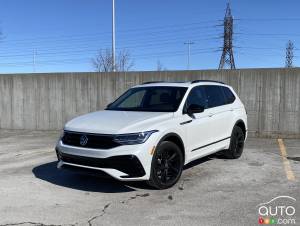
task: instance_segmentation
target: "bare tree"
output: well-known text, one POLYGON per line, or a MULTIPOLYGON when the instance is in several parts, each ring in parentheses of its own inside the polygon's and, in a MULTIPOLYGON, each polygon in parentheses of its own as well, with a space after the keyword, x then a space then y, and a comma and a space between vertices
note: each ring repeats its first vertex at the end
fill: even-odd
POLYGON ((119 52, 116 58, 116 70, 119 71, 128 71, 133 68, 134 64, 134 63, 128 50, 123 50, 119 52))
MULTIPOLYGON (((113 66, 112 53, 110 49, 105 49, 107 50, 100 50, 96 57, 92 59, 92 63, 95 70, 95 71, 100 72, 112 72, 113 70, 113 66)), ((117 53, 116 58, 116 63, 115 67, 116 71, 129 71, 134 65, 134 63, 128 50, 121 50, 117 53)))
POLYGON ((92 63, 96 71, 101 72, 106 72, 113 71, 112 62, 112 54, 110 50, 106 49, 107 50, 100 50, 96 57, 92 60, 92 63))

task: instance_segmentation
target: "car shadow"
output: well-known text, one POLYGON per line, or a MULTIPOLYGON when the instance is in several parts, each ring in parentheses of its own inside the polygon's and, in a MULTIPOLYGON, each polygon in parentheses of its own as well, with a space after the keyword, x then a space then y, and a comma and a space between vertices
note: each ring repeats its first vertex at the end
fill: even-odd
MULTIPOLYGON (((78 190, 90 192, 115 193, 120 193, 136 191, 136 189, 141 189, 152 190, 156 189, 151 187, 142 181, 132 182, 122 182, 115 179, 111 177, 107 177, 107 175, 103 175, 100 171, 75 168, 71 170, 67 169, 57 169, 57 161, 50 162, 40 165, 33 168, 32 171, 36 178, 43 180, 56 185, 78 190)), ((193 161, 184 166, 183 170, 187 170, 196 166, 217 158, 220 158, 216 155, 210 155, 193 161)))
POLYGON ((206 162, 211 161, 209 160, 213 160, 213 158, 211 157, 202 157, 204 158, 197 159, 189 163, 184 166, 183 170, 187 170, 194 167, 206 162))
POLYGON ((223 154, 217 153, 211 155, 204 157, 203 157, 199 159, 197 159, 189 163, 184 166, 183 170, 186 170, 194 167, 209 161, 216 159, 220 159, 227 160, 221 155, 223 154))
POLYGON ((81 171, 79 170, 73 171, 66 169, 57 169, 57 161, 50 162, 40 165, 33 168, 32 171, 36 178, 43 180, 56 185, 78 190, 90 192, 116 193, 131 192, 137 190, 133 187, 143 187, 143 185, 139 185, 139 183, 134 183, 126 184, 116 180, 110 177, 104 178, 100 176, 94 171, 87 171, 89 170, 81 171))

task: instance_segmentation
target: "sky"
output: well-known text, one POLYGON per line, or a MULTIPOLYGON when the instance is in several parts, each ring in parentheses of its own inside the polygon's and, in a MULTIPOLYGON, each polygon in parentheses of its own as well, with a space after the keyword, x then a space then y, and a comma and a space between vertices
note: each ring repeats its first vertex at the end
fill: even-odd
MULTIPOLYGON (((0 43, 0 73, 86 72, 95 70, 92 64, 92 59, 96 56, 98 51, 111 48, 111 34, 112 0, 0 0, 0 29, 2 33, 0 43)), ((194 70, 205 69, 217 69, 221 55, 223 26, 222 22, 228 0, 115 0, 116 8, 116 44, 117 52, 124 50, 128 51, 134 64, 131 70, 140 71, 149 71, 156 70, 158 62, 167 70, 187 70, 188 46, 183 43, 194 42, 191 46, 190 69, 194 70)), ((294 65, 300 67, 300 0, 230 0, 234 21, 234 56, 237 68, 258 68, 285 67, 285 48, 288 40, 292 40, 295 46, 294 55, 294 65)))

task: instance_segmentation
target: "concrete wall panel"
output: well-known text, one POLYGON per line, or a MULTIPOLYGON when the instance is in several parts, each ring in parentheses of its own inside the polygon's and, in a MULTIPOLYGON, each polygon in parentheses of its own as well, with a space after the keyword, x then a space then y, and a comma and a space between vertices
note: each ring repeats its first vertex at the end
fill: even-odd
POLYGON ((209 79, 222 81, 234 87, 245 105, 248 112, 248 122, 249 132, 258 136, 267 136, 300 137, 300 69, 256 69, 234 70, 174 71, 146 72, 106 73, 69 73, 35 74, 0 75, 0 129, 60 130, 66 121, 85 113, 102 109, 129 88, 147 81, 188 81, 200 79, 209 79))
POLYGON ((12 107, 11 115, 12 119, 12 123, 11 127, 14 129, 22 129, 24 126, 23 102, 25 97, 24 98, 23 91, 23 87, 22 78, 19 76, 12 76, 12 103, 11 101, 12 107))
POLYGON ((4 76, 0 76, 0 128, 12 128, 12 100, 13 92, 12 94, 13 88, 13 81, 11 77, 4 76))

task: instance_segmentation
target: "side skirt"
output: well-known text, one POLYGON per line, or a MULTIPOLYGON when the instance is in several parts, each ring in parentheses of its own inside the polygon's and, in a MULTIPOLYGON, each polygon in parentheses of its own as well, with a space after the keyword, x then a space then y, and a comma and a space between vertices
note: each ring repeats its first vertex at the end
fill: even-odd
POLYGON ((226 138, 213 142, 200 147, 193 149, 191 152, 204 148, 217 143, 224 141, 231 138, 232 137, 228 137, 226 138))

